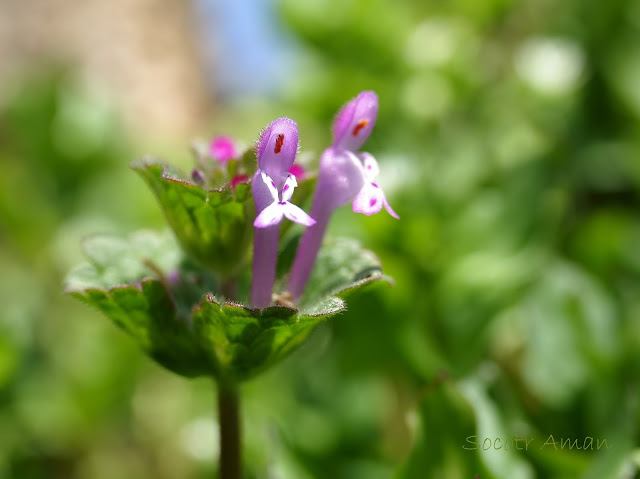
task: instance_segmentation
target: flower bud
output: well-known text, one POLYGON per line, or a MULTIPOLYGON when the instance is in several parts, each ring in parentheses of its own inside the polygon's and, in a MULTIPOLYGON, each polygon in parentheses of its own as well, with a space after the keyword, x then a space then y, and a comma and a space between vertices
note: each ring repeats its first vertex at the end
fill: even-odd
POLYGON ((293 166, 298 148, 298 128, 296 122, 288 118, 284 117, 275 120, 267 126, 258 139, 256 146, 257 159, 259 168, 276 181, 277 187, 281 187, 280 178, 283 183, 287 176, 287 170, 293 166))
POLYGON ((372 91, 363 91, 358 96, 347 103, 337 114, 333 124, 334 147, 352 151, 356 151, 360 149, 366 141, 370 135, 376 122, 378 109, 378 96, 372 91))

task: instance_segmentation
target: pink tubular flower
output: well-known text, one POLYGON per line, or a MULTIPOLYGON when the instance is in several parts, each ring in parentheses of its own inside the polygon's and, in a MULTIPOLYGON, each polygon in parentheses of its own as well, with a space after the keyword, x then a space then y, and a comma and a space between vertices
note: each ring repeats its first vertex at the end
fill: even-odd
POLYGON ((309 278, 331 215, 336 208, 351 202, 353 211, 369 215, 377 213, 384 207, 393 218, 399 218, 388 203, 382 190, 376 181, 379 171, 377 162, 371 154, 358 151, 368 139, 376 122, 378 109, 378 97, 373 91, 363 91, 340 109, 333 123, 333 146, 324 151, 321 158, 317 184, 312 206, 311 215, 317 223, 307 229, 301 239, 288 283, 288 289, 295 300, 300 297, 309 278))
POLYGON ((373 91, 363 91, 357 97, 346 104, 338 113, 333 123, 334 148, 348 151, 354 154, 362 166, 361 173, 364 180, 360 189, 353 199, 353 211, 369 215, 378 213, 384 204, 386 210, 395 218, 399 218, 389 205, 384 194, 379 186, 375 181, 379 173, 379 167, 374 157, 370 154, 357 152, 363 145, 370 135, 376 122, 378 109, 378 97, 373 91))
POLYGON ((223 164, 227 162, 231 159, 237 157, 237 152, 233 140, 229 137, 223 136, 219 136, 214 138, 211 142, 209 146, 210 153, 213 158, 219 162, 223 164))
POLYGON ((293 166, 298 148, 298 126, 292 119, 280 118, 271 123, 261 134, 256 144, 256 151, 259 168, 252 179, 252 191, 256 209, 254 237, 253 271, 251 293, 251 302, 254 307, 263 308, 269 306, 275 278, 279 231, 279 225, 283 217, 307 226, 314 224, 314 220, 298 207, 289 202, 296 184, 295 176, 289 174, 287 170, 293 166), (281 201, 277 192, 281 192, 281 201))

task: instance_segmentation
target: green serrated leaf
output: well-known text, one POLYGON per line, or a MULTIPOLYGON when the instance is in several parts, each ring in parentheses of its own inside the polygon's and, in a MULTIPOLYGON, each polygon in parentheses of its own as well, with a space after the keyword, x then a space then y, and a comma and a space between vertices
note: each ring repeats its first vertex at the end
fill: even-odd
POLYGON ((228 185, 218 190, 206 190, 199 186, 171 175, 164 165, 146 161, 134 163, 132 166, 143 178, 151 188, 156 196, 170 225, 182 247, 193 260, 224 276, 229 276, 235 273, 245 260, 252 235, 252 220, 255 214, 249 186, 240 184, 234 193, 228 185))
POLYGON ((137 232, 128 240, 105 236, 88 239, 84 245, 89 261, 72 272, 67 279, 67 291, 100 310, 131 337, 152 358, 171 371, 188 377, 208 375, 227 381, 243 381, 279 362, 301 345, 317 325, 345 309, 345 301, 332 293, 342 296, 381 279, 381 273, 367 274, 379 263, 371 253, 361 250, 357 242, 345 240, 330 240, 319 258, 314 280, 313 301, 300 311, 291 307, 275 306, 260 310, 216 299, 214 292, 218 290, 218 282, 207 272, 185 260, 175 239, 169 234, 158 235, 147 232, 137 232))
POLYGON ((89 261, 72 272, 66 279, 66 290, 71 291, 79 291, 95 288, 109 289, 116 286, 129 284, 133 281, 139 281, 146 277, 154 276, 159 270, 167 272, 177 268, 182 260, 182 255, 173 236, 169 233, 157 234, 142 230, 133 234, 129 241, 117 237, 104 235, 88 238, 83 243, 83 249, 89 261))
POLYGON ((184 348, 180 351, 176 351, 176 346, 181 344, 187 330, 186 323, 175 321, 173 305, 163 286, 159 281, 148 279, 136 286, 122 286, 113 288, 109 290, 91 289, 84 292, 73 292, 75 296, 96 307, 133 338, 142 349, 154 358, 162 358, 174 355, 182 359, 167 367, 186 375, 190 375, 189 366, 190 361, 183 354, 189 355, 190 351, 184 348), (170 329, 172 334, 171 345, 166 341, 160 340, 159 330, 170 329))
POLYGON ((195 337, 201 350, 210 354, 209 362, 215 370, 214 374, 218 377, 236 381, 247 379, 277 363, 297 348, 317 325, 343 309, 342 305, 319 315, 300 315, 297 310, 284 307, 267 308, 261 311, 229 303, 219 305, 211 295, 203 300, 200 306, 194 309, 192 319, 195 337))
POLYGON ((325 301, 327 297, 334 296, 347 297, 351 292, 368 285, 380 282, 380 280, 390 281, 382 275, 380 261, 372 252, 363 249, 358 241, 346 238, 331 238, 326 240, 320 252, 303 296, 299 305, 303 311, 317 311, 325 301))

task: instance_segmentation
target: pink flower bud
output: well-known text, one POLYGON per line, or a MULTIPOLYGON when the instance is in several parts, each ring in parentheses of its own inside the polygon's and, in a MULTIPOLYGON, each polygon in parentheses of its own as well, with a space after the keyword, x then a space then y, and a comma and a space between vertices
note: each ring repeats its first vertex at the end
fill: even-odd
POLYGON ((378 110, 378 96, 372 91, 363 91, 358 96, 347 103, 337 114, 333 124, 334 147, 354 151, 359 150, 367 140, 371 133, 376 122, 378 110))
POLYGON ((213 139, 210 144, 210 153, 213 158, 219 162, 223 164, 234 158, 238 155, 233 141, 230 137, 220 136, 213 139))

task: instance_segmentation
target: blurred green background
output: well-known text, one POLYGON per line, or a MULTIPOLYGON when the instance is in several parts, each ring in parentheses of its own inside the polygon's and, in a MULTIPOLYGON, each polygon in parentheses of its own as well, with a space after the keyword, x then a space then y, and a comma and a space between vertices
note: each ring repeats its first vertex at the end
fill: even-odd
POLYGON ((148 360, 104 316, 62 293, 63 275, 81 260, 81 238, 94 233, 127 233, 139 228, 164 228, 161 213, 150 192, 127 164, 147 152, 188 167, 190 140, 229 133, 248 146, 266 123, 281 115, 298 121, 303 149, 312 163, 331 140, 329 126, 338 107, 364 89, 374 89, 380 97, 380 119, 366 147, 381 164, 380 182, 401 221, 382 213, 370 218, 342 209, 331 224, 332 235, 355 236, 380 256, 396 287, 352 299, 349 311, 322 327, 305 347, 279 367, 243 386, 245 475, 254 478, 595 478, 640 478, 640 294, 640 0, 611 1, 489 0, 484 1, 294 0, 241 2, 140 0, 82 2, 33 0, 0 4, 0 384, 0 478, 202 478, 216 476, 215 394, 210 381, 177 378, 148 360), (528 450, 482 450, 483 438, 507 440, 516 436, 533 440, 528 450), (552 434, 555 440, 594 438, 593 449, 542 447, 552 434))

